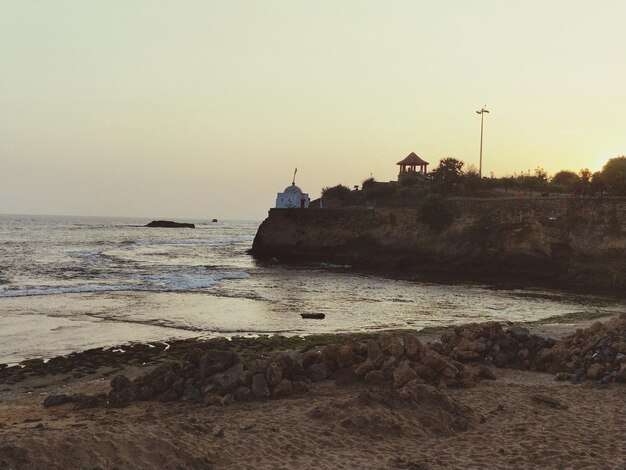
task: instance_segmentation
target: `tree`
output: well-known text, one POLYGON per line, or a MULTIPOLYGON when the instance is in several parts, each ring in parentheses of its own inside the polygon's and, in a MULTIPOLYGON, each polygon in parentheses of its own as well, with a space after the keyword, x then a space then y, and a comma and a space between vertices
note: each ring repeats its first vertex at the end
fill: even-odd
POLYGON ((542 167, 538 167, 534 170, 535 176, 540 184, 542 184, 546 182, 548 178, 548 174, 542 167))
POLYGON ((463 180, 463 185, 466 192, 470 194, 474 194, 479 192, 483 187, 479 172, 475 165, 471 164, 464 173, 463 180))
POLYGON ((609 159, 601 171, 602 179, 605 183, 609 192, 613 195, 626 195, 626 155, 609 159))
POLYGON ((351 191, 349 188, 341 184, 331 187, 326 187, 322 189, 322 197, 328 197, 326 198, 345 200, 350 195, 351 191))
POLYGON ((600 171, 593 173, 591 180, 590 189, 593 195, 599 195, 603 193, 606 189, 606 184, 600 171))
POLYGON ((515 176, 513 175, 505 175, 505 176, 499 179, 499 182, 500 186, 504 187, 506 193, 508 193, 508 189, 514 187, 515 185, 515 176))
POLYGON ((362 181, 362 186, 361 186, 363 190, 368 190, 374 188, 376 184, 376 180, 372 177, 370 177, 362 181))
POLYGON ((461 181, 464 174, 462 168, 464 164, 462 161, 452 158, 443 158, 440 162, 438 167, 430 174, 434 185, 445 190, 450 190, 461 181))
POLYGON ((579 171, 580 185, 580 191, 583 195, 587 195, 590 192, 592 173, 588 168, 584 168, 579 171))
POLYGON ((551 180, 551 184, 555 190, 564 190, 568 192, 574 192, 578 187, 580 182, 580 178, 575 172, 567 170, 563 170, 558 172, 553 176, 551 180))

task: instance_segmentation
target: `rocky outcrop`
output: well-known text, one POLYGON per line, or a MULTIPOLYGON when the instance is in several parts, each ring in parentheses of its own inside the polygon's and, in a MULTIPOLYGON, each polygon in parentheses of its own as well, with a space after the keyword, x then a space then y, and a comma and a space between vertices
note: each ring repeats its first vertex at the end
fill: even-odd
POLYGON ((383 270, 397 270, 410 273, 451 278, 458 280, 487 279, 518 281, 574 289, 626 293, 626 198, 599 199, 593 198, 539 198, 534 200, 510 199, 442 200, 435 206, 392 207, 325 209, 272 209, 258 230, 251 252, 256 258, 276 258, 283 261, 322 261, 383 270))
POLYGON ((171 221, 157 220, 151 222, 146 225, 146 227, 169 228, 195 228, 195 224, 191 223, 182 223, 171 221))

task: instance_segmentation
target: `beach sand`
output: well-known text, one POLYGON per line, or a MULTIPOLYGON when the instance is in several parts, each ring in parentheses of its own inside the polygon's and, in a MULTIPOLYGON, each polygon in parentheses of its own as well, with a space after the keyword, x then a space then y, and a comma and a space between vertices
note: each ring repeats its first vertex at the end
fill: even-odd
MULTIPOLYGON (((77 410, 70 404, 49 408, 41 406, 45 397, 53 393, 89 393, 109 392, 109 380, 96 375, 80 378, 39 378, 35 389, 27 380, 4 388, 0 395, 0 469, 114 469, 156 468, 275 469, 383 469, 387 468, 410 469, 622 469, 626 468, 626 383, 602 385, 592 380, 580 383, 556 382, 551 374, 490 367, 497 380, 481 381, 473 388, 449 388, 416 404, 402 401, 390 387, 361 385, 337 386, 333 380, 313 384, 309 392, 287 398, 217 406, 183 403, 135 402, 124 408, 101 407, 77 410)), ((127 367, 124 372, 131 378, 146 370, 140 367, 127 367)), ((549 329, 557 336, 569 326, 552 325, 549 329)))

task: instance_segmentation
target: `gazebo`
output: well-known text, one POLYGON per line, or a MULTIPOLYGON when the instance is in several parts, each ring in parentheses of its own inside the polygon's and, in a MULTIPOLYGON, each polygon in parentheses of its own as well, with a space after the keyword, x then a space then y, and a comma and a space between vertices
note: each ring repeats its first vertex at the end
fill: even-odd
POLYGON ((412 151, 406 158, 397 163, 400 167, 400 172, 398 176, 398 180, 404 177, 408 177, 421 175, 422 176, 426 176, 427 171, 427 167, 429 163, 423 160, 412 151))

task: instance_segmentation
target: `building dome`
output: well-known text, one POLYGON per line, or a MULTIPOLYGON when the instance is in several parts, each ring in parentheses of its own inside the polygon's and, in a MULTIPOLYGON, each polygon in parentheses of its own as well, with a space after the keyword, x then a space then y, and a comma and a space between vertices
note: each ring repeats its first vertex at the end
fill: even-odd
POLYGON ((286 188, 285 189, 283 193, 290 194, 302 194, 302 190, 297 186, 294 183, 286 188))

